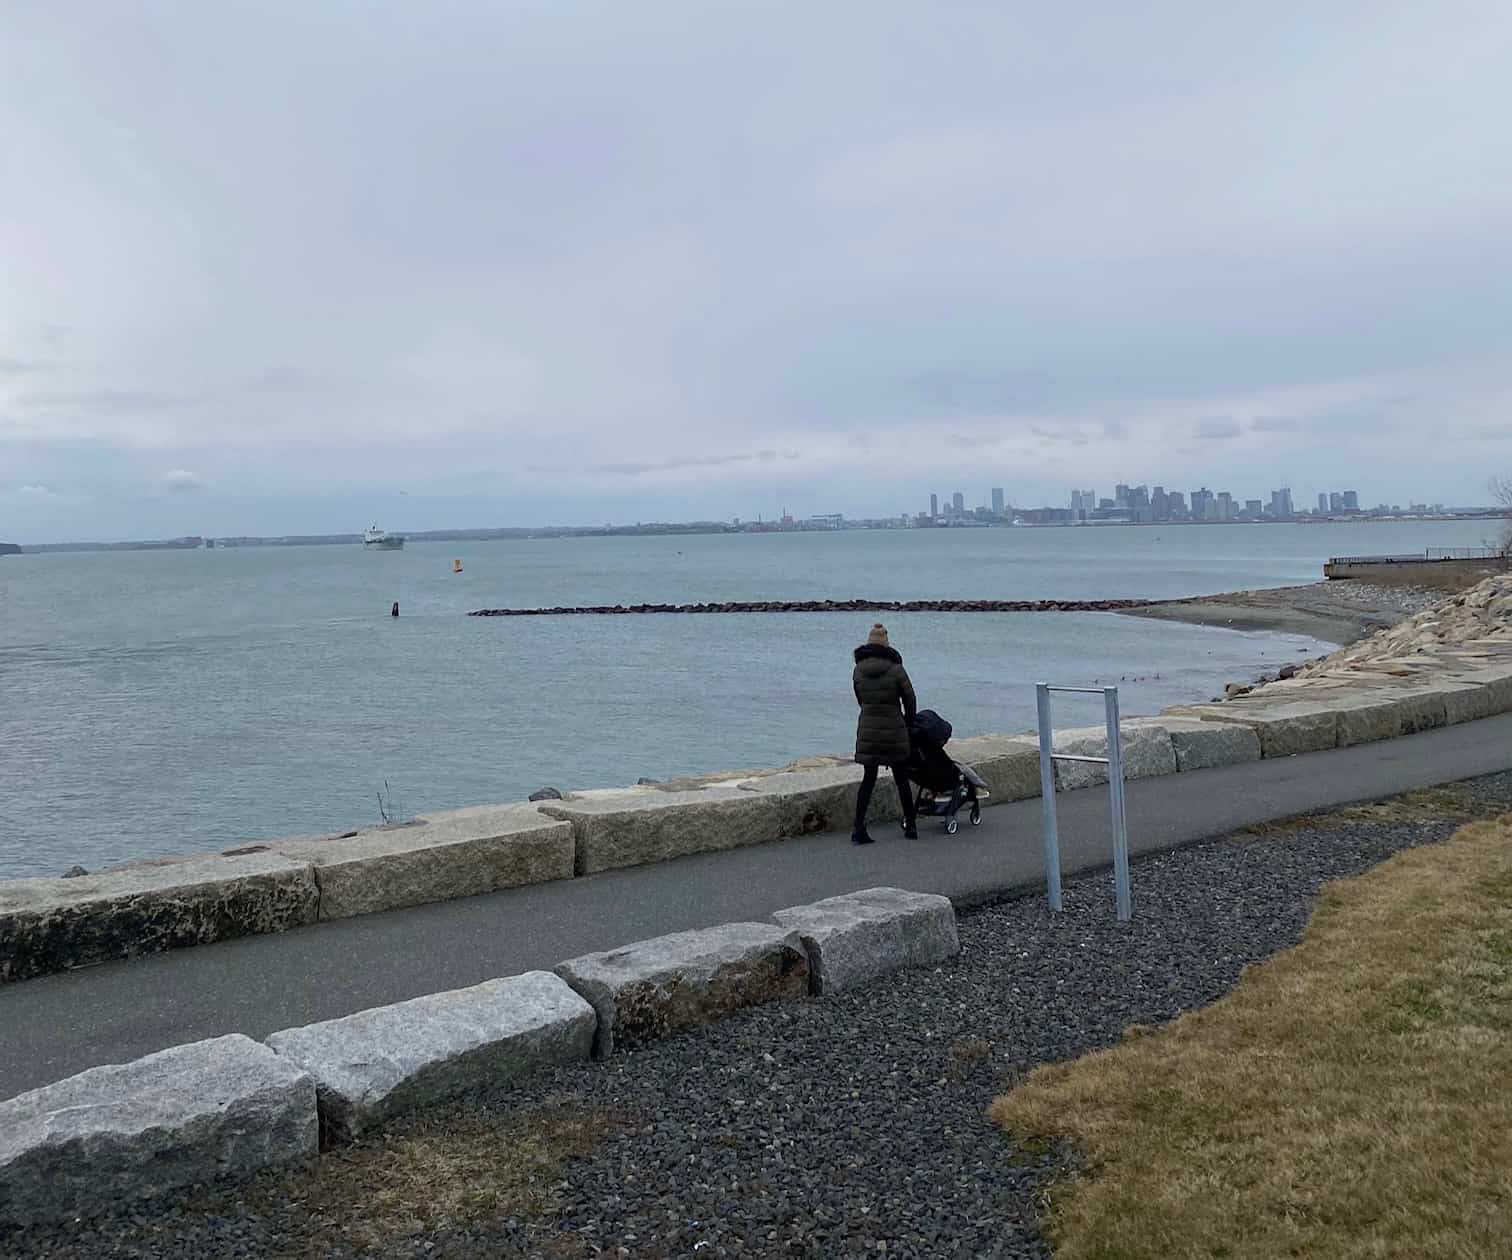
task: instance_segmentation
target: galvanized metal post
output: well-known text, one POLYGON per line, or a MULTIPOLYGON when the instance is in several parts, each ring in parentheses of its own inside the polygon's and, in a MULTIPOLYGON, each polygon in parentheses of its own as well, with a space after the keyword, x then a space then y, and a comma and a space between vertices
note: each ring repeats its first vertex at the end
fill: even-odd
POLYGON ((1119 706, 1117 688, 1104 688, 1106 712, 1110 806, 1113 836, 1113 863, 1117 910, 1117 917, 1120 922, 1128 922, 1132 916, 1124 793, 1124 782, 1121 749, 1119 706))
POLYGON ((1052 758, 1052 731, 1049 685, 1041 683, 1036 686, 1039 736, 1039 749, 1048 905, 1056 913, 1063 909, 1056 809, 1054 769, 1052 758))

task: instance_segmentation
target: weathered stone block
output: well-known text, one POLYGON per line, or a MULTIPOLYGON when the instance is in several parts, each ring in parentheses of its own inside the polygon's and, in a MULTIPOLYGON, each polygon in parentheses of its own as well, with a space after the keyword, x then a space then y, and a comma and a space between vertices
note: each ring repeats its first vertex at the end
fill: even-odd
POLYGON ((728 785, 692 791, 667 793, 650 787, 580 793, 566 800, 538 806, 547 816, 572 823, 576 846, 576 873, 580 875, 663 860, 696 853, 722 850, 779 839, 781 834, 779 810, 772 795, 728 785))
MULTIPOLYGON (((784 837, 848 828, 852 825, 858 788, 862 775, 861 766, 852 763, 847 765, 829 765, 816 768, 786 771, 744 781, 742 787, 771 802, 776 812, 777 833, 784 837)), ((882 792, 874 793, 871 811, 873 818, 883 814, 882 792)), ((893 817, 900 815, 900 807, 894 799, 893 817)))
POLYGON ((1262 758, 1259 737, 1253 729, 1242 724, 1221 722, 1208 722, 1198 719, 1163 716, 1158 720, 1170 736, 1179 772, 1194 771, 1250 762, 1262 758))
POLYGON ((254 934, 277 932, 315 922, 319 895, 311 865, 273 852, 256 852, 233 856, 202 856, 176 861, 146 864, 72 878, 39 878, 0 881, 0 982, 19 980, 84 965, 254 934))
POLYGON ((320 892, 319 918, 328 920, 462 897, 573 876, 575 847, 571 824, 543 816, 533 804, 504 804, 441 812, 400 827, 367 829, 343 838, 301 838, 272 842, 278 852, 312 863, 320 892))
POLYGON ((956 762, 968 765, 987 783, 990 794, 989 804, 998 804, 1038 797, 1041 789, 1037 739, 1033 737, 987 735, 951 741, 946 750, 956 762))
POLYGON ((1329 700, 1337 715, 1337 746, 1344 747, 1392 738, 1402 733, 1400 714, 1391 700, 1374 693, 1362 692, 1352 696, 1340 695, 1329 700))
POLYGON ((1493 667, 1458 673, 1455 678, 1456 686, 1444 693, 1446 723, 1453 724, 1485 718, 1512 711, 1512 670, 1493 667))
POLYGON ((1252 728, 1259 738, 1263 757, 1269 758, 1292 755, 1336 747, 1338 742, 1338 710, 1325 700, 1308 702, 1297 700, 1280 703, 1266 702, 1258 695, 1215 705, 1176 706, 1162 715, 1197 717, 1205 721, 1243 724, 1252 728))
MULTIPOLYGON (((1125 780, 1177 773, 1177 763, 1171 737, 1163 726, 1146 720, 1120 723, 1120 746, 1125 780)), ((1066 729, 1055 733, 1052 744, 1054 752, 1097 757, 1107 757, 1107 736, 1105 726, 1066 729)), ((1057 761, 1055 766, 1058 790, 1065 791, 1108 783, 1108 767, 1093 764, 1057 761)))
POLYGON ((270 1166, 315 1156, 317 1149, 316 1092, 310 1076, 248 1037, 235 1034, 172 1048, 132 1062, 99 1067, 0 1103, 0 1219, 15 1223, 70 1218, 218 1178, 241 1179, 270 1166))
POLYGON ((853 988, 904 968, 936 965, 960 952, 954 908, 947 897, 883 887, 865 890, 779 911, 773 917, 781 927, 798 933, 809 958, 810 991, 815 994, 831 994, 853 988))
POLYGON ((592 1005, 598 1019, 594 1051, 600 1057, 663 1037, 679 1030, 706 1024, 739 1009, 776 1000, 797 998, 808 994, 808 961, 797 934, 762 923, 733 923, 656 938, 611 951, 583 956, 559 964, 555 972, 592 1005))
POLYGON ((596 1020, 592 1008, 553 973, 537 971, 367 1010, 342 1018, 274 1033, 266 1041, 271 1050, 312 1077, 318 1094, 322 1136, 327 1143, 348 1141, 394 1116, 480 1088, 504 1083, 535 1068, 586 1059, 591 1051, 596 1020))

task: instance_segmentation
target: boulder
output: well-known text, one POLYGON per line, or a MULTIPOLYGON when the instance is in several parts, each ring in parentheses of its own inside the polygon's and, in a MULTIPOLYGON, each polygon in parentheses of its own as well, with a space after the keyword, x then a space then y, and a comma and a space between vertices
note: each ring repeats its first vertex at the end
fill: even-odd
POLYGON ((565 800, 540 805, 543 814, 572 824, 578 875, 660 861, 690 854, 722 850, 779 839, 781 832, 779 812, 773 796, 731 785, 721 785, 692 791, 666 792, 653 788, 633 788, 579 793, 565 800))
POLYGON ((347 1142, 394 1116, 475 1090, 507 1082, 533 1069, 587 1059, 592 1046, 595 1023, 594 1010, 553 973, 537 971, 457 990, 432 994, 316 1024, 281 1031, 267 1038, 267 1045, 283 1059, 312 1077, 317 1091, 322 1137, 326 1143, 347 1142))
POLYGON ((132 1062, 99 1067, 0 1103, 0 1220, 12 1223, 70 1219, 220 1178, 244 1179, 267 1167, 313 1157, 317 1151, 316 1085, 304 1071, 248 1037, 235 1034, 171 1048, 132 1062))
POLYGON ((1193 718, 1175 717, 1163 714, 1157 723, 1166 729, 1170 737, 1178 772, 1194 771, 1250 762, 1261 758, 1260 740, 1254 730, 1242 724, 1222 722, 1209 722, 1193 718))
POLYGON ((341 838, 296 838, 271 842, 279 853, 312 864, 320 891, 319 916, 321 921, 446 900, 573 876, 574 870, 574 838, 570 824, 545 817, 533 804, 504 804, 436 813, 401 827, 365 829, 341 838))
POLYGON ((987 784, 991 795, 988 804, 997 804, 1038 797, 1041 793, 1038 742, 1035 736, 1000 736, 989 735, 950 741, 946 748, 947 753, 959 763, 969 765, 987 784))
MULTIPOLYGON (((1125 780, 1177 773, 1177 763, 1171 737, 1163 725, 1147 720, 1120 722, 1120 746, 1125 780)), ((1068 729, 1055 732, 1052 742, 1054 752, 1096 757, 1107 757, 1107 735, 1105 726, 1068 729)), ((1055 765, 1058 790, 1065 791, 1108 783, 1108 767, 1095 764, 1057 761, 1055 765)))
POLYGON ((277 932, 316 922, 319 894, 310 864, 268 851, 233 856, 211 855, 140 865, 75 877, 0 880, 0 982, 20 980, 80 966, 259 933, 277 932))
POLYGON ((773 917, 780 926, 798 934, 808 955, 810 992, 817 995, 841 992, 905 968, 936 965, 960 952, 954 908, 947 897, 883 887, 869 889, 775 912, 773 917))
POLYGON ((555 972, 592 1005, 598 1019, 594 1054, 603 1058, 618 1048, 632 1048, 683 1029, 707 1024, 739 1009, 772 1001, 806 996, 809 987, 807 957, 796 933, 762 923, 733 923, 665 936, 563 962, 555 972))

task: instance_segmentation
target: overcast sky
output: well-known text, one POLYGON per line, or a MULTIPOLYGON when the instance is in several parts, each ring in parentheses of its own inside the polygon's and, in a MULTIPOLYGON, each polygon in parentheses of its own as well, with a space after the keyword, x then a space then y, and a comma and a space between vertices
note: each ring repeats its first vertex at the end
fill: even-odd
POLYGON ((440 527, 920 510, 931 490, 1036 505, 1123 480, 1261 496, 1286 483, 1303 505, 1323 489, 1359 489, 1363 501, 1487 502, 1486 480, 1512 468, 1512 5, 1489 3, 859 3, 401 3, 8 1, 0 15, 0 537, 17 541, 440 527))

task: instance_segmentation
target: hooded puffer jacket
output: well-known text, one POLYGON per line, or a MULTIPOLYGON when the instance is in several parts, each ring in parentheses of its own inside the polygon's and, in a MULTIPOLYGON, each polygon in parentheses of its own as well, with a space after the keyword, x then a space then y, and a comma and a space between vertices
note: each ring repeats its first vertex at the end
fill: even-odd
POLYGON ((910 748, 907 722, 916 712, 915 694, 899 653, 888 645, 866 644, 854 650, 853 688, 860 708, 857 730, 855 760, 862 764, 900 764, 908 759, 910 748))

